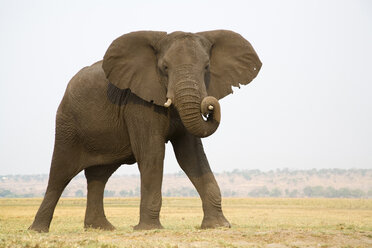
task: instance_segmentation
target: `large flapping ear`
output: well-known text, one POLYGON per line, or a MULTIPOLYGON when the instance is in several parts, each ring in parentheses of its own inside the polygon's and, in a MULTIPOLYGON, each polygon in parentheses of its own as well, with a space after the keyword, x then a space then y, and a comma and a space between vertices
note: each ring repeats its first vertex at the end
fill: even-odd
POLYGON ((156 50, 157 44, 162 38, 166 36, 166 32, 144 31, 140 31, 138 32, 128 33, 114 40, 104 55, 103 64, 102 66, 108 80, 117 87, 121 89, 130 89, 132 93, 149 102, 152 102, 158 105, 163 106, 166 99, 166 87, 160 83, 157 66, 156 50))
POLYGON ((256 53, 250 43, 240 35, 234 32, 225 30, 217 30, 213 31, 201 32, 197 34, 203 36, 212 43, 210 54, 210 82, 207 90, 209 95, 213 96, 220 99, 233 92, 231 86, 240 87, 240 84, 246 85, 252 81, 257 75, 262 65, 262 64, 256 53))

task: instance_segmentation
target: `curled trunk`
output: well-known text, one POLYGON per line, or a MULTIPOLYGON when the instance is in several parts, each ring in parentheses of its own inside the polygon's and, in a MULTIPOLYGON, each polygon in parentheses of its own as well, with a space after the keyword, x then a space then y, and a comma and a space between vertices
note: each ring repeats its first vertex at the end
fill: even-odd
POLYGON ((175 105, 178 111, 182 121, 184 125, 189 132, 195 136, 200 137, 206 137, 214 133, 218 127, 220 122, 220 106, 216 98, 209 96, 201 99, 200 92, 195 81, 190 80, 186 81, 182 81, 178 82, 176 86, 175 97, 175 105), (203 115, 205 118, 204 120, 203 115))

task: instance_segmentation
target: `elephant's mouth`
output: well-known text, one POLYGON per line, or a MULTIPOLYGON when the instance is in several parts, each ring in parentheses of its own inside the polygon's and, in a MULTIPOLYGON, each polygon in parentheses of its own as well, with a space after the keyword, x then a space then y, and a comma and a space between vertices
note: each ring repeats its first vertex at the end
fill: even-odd
POLYGON ((212 121, 214 117, 214 112, 212 111, 214 110, 210 111, 206 113, 201 113, 201 115, 203 119, 205 122, 212 121))
POLYGON ((209 119, 210 121, 212 117, 213 119, 212 115, 214 114, 210 113, 206 113, 208 114, 201 114, 204 121, 207 122, 209 119))

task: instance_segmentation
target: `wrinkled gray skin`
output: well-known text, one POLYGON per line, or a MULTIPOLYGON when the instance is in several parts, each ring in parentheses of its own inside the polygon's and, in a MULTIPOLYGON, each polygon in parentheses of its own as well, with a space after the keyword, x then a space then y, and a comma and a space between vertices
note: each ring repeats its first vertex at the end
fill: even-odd
POLYGON ((171 33, 146 31, 131 33, 121 36, 111 44, 103 60, 81 70, 70 81, 57 112, 55 143, 48 185, 44 199, 29 229, 41 232, 48 232, 55 207, 64 189, 73 177, 84 169, 88 187, 85 227, 98 228, 110 230, 114 229, 113 225, 106 219, 103 206, 103 192, 107 180, 120 165, 138 163, 141 180, 141 196, 139 224, 133 229, 144 229, 163 228, 158 218, 162 202, 161 189, 165 148, 165 143, 171 140, 178 163, 196 188, 201 198, 204 213, 201 228, 231 227, 222 212, 220 191, 206 158, 200 138, 211 135, 218 127, 220 120, 220 107, 217 100, 233 92, 230 87, 249 83, 258 73, 261 63, 251 45, 242 37, 234 32, 221 30, 194 34, 179 32, 171 33), (163 106, 168 98, 173 102, 169 106, 163 106))

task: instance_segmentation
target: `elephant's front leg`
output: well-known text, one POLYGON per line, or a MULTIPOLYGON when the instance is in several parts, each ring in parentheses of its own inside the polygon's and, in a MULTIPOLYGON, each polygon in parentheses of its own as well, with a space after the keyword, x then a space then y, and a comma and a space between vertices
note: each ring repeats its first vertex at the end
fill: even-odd
POLYGON ((140 213, 140 217, 139 224, 134 227, 135 230, 141 230, 156 229, 163 228, 160 222, 159 217, 161 207, 162 203, 162 195, 161 190, 163 171, 163 159, 158 158, 147 159, 139 163, 139 168, 141 176, 141 192, 140 213))
POLYGON ((187 133, 171 141, 173 146, 178 163, 187 175, 197 190, 201 198, 203 207, 204 217, 200 228, 232 227, 223 214, 221 203, 221 195, 219 187, 210 168, 208 161, 204 152, 201 140, 187 133))
POLYGON ((163 228, 160 222, 159 217, 162 201, 162 197, 161 190, 163 174, 163 164, 165 149, 165 144, 164 139, 158 136, 154 136, 150 135, 146 141, 141 139, 133 148, 140 172, 141 182, 140 220, 139 224, 134 227, 135 230, 143 230, 163 228))
POLYGON ((132 95, 133 99, 131 99, 126 107, 126 113, 125 120, 127 124, 131 147, 139 168, 141 180, 141 190, 140 215, 139 224, 134 227, 135 230, 146 229, 152 229, 163 228, 160 222, 159 217, 162 201, 161 189, 163 176, 163 166, 165 150, 165 135, 168 124, 168 118, 164 109, 140 101, 132 95))

